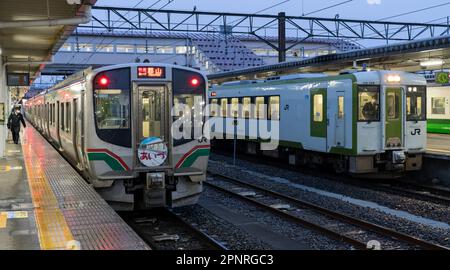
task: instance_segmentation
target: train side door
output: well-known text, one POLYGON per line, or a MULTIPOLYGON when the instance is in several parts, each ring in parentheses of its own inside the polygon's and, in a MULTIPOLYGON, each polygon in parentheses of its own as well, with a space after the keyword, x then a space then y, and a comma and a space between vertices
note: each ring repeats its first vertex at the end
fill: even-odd
POLYGON ((327 151, 329 151, 334 147, 345 147, 345 91, 337 91, 333 89, 329 89, 327 97, 328 104, 327 113, 327 151))
POLYGON ((339 91, 341 92, 337 92, 335 107, 336 107, 336 112, 334 116, 335 122, 335 146, 338 147, 344 147, 345 145, 345 96, 343 91, 339 91))
POLYGON ((77 98, 74 98, 73 101, 72 108, 73 106, 72 120, 73 130, 72 135, 72 139, 75 153, 77 161, 77 167, 80 169, 84 168, 83 167, 82 155, 81 148, 81 141, 82 137, 81 130, 80 124, 81 126, 81 118, 83 117, 79 117, 79 113, 80 111, 78 105, 79 107, 79 102, 77 98))
POLYGON ((315 137, 327 138, 327 126, 328 122, 327 115, 327 89, 311 89, 311 99, 310 124, 311 122, 310 131, 310 136, 315 137))

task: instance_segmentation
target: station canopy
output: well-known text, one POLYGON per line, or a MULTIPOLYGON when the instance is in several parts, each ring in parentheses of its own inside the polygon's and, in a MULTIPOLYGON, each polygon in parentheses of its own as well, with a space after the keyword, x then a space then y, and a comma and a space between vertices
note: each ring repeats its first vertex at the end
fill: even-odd
POLYGON ((381 69, 399 70, 413 72, 422 70, 439 69, 446 69, 450 68, 450 36, 444 36, 440 37, 413 41, 351 51, 325 55, 315 57, 296 61, 285 62, 257 67, 218 73, 208 75, 208 79, 213 83, 219 83, 236 80, 244 80, 260 78, 282 74, 299 73, 324 72, 334 74, 343 71, 355 68, 361 69, 363 65, 368 69, 376 70, 381 69))
POLYGON ((45 62, 51 60, 51 55, 55 54, 64 42, 70 35, 77 25, 29 26, 25 27, 19 23, 28 21, 43 20, 54 20, 80 17, 84 15, 87 5, 93 5, 96 0, 20 0, 0 0, 0 53, 4 63, 7 63, 7 73, 29 73, 32 81, 34 77, 36 77, 43 66, 41 62, 45 62))

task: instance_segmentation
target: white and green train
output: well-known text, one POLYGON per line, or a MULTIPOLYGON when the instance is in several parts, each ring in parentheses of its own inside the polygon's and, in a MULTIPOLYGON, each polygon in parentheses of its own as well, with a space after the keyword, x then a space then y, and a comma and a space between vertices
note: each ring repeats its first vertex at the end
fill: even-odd
POLYGON ((249 153, 284 158, 291 164, 307 164, 332 165, 336 171, 376 177, 397 176, 406 171, 419 170, 422 165, 422 156, 426 147, 426 82, 423 76, 399 71, 372 71, 330 76, 323 74, 302 74, 274 77, 263 80, 233 82, 212 86, 209 91, 211 135, 216 137, 215 142, 232 143, 232 140, 218 140, 218 138, 232 138, 237 134, 239 146, 249 153), (270 138, 274 146, 272 150, 260 150, 266 147, 270 138), (271 131, 279 133, 275 140, 267 136, 271 131))

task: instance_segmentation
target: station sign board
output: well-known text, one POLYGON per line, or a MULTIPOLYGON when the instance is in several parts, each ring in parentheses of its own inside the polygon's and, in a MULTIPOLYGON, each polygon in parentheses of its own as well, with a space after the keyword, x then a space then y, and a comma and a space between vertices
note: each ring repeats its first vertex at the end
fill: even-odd
POLYGON ((435 75, 435 83, 440 84, 449 84, 450 81, 449 76, 450 76, 449 72, 436 72, 435 75))
POLYGON ((30 73, 8 73, 7 76, 7 86, 28 86, 30 85, 29 74, 30 73))

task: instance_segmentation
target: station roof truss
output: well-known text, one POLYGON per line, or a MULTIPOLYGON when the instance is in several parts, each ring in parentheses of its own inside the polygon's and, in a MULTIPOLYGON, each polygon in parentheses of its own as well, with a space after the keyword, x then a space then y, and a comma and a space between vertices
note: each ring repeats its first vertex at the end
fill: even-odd
POLYGON ((361 68, 364 63, 368 69, 383 69, 400 70, 413 72, 428 68, 421 66, 421 61, 432 59, 442 59, 444 64, 433 68, 438 69, 447 69, 450 65, 450 36, 445 36, 400 43, 384 46, 325 55, 315 57, 296 61, 292 61, 263 66, 207 75, 210 82, 219 84, 227 81, 256 79, 283 74, 318 72, 338 73, 342 71, 352 69, 356 66, 361 68))
POLYGON ((300 42, 305 38, 313 37, 369 39, 406 41, 420 38, 435 37, 450 34, 450 27, 446 24, 440 24, 405 22, 376 21, 332 18, 307 17, 301 16, 286 16, 283 12, 276 15, 190 11, 149 9, 95 6, 92 23, 85 25, 80 25, 81 28, 102 29, 109 31, 115 30, 189 32, 228 32, 238 34, 251 34, 264 40, 265 36, 270 29, 276 31, 281 19, 285 24, 286 31, 296 32, 300 42))
POLYGON ((23 25, 19 24, 41 20, 54 20, 79 17, 84 16, 87 6, 95 4, 96 0, 82 0, 82 4, 72 5, 65 1, 31 0, 2 0, 0 3, 0 22, 3 26, 0 27, 0 55, 7 66, 7 73, 29 73, 32 79, 39 75, 40 70, 44 68, 44 63, 51 61, 52 56, 56 53, 65 41, 72 33, 76 29, 76 25, 70 25, 52 24, 39 26, 23 25), (15 24, 12 26, 4 27, 5 24, 15 24))

